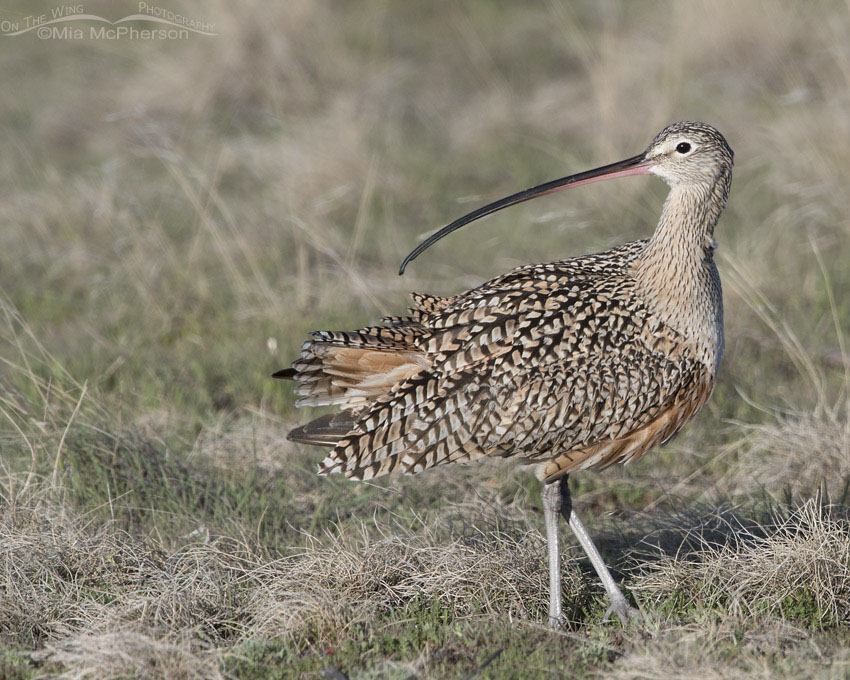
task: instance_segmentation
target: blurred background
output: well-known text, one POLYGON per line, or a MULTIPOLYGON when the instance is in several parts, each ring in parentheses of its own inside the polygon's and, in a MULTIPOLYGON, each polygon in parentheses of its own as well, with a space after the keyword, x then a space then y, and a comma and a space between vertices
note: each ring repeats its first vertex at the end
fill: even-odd
MULTIPOLYGON (((443 527, 442 506, 485 495, 476 512, 525 518, 538 530, 536 481, 494 466, 441 471, 369 487, 313 477, 320 450, 297 450, 284 440, 286 429, 310 417, 294 410, 291 386, 268 378, 294 358, 308 330, 357 328, 406 309, 409 291, 457 293, 515 266, 596 251, 652 234, 667 188, 656 178, 632 178, 590 186, 509 209, 461 231, 423 254, 398 278, 399 262, 425 235, 481 204, 535 184, 636 154, 669 122, 701 120, 720 128, 736 153, 732 196, 715 235, 726 308, 727 349, 717 390, 706 410, 669 446, 628 467, 576 477, 576 498, 593 512, 650 512, 664 507, 771 498, 807 499, 820 492, 846 503, 850 472, 847 331, 850 319, 850 6, 841 2, 412 2, 213 2, 172 2, 160 8, 212 26, 210 33, 162 40, 91 38, 92 21, 55 24, 85 28, 84 38, 30 32, 0 36, 0 182, 0 362, 3 495, 9 512, 32 511, 33 542, 45 537, 45 507, 85 534, 79 519, 111 523, 169 553, 193 535, 239 537, 260 563, 334 527, 344 536, 348 522, 369 520, 376 504, 416 535, 414 517, 432 510, 443 527)), ((78 625, 57 615, 0 625, 8 649, 60 648, 116 614, 109 608, 78 625)), ((261 625, 239 608, 222 616, 233 634, 205 633, 204 649, 224 649, 261 625)), ((43 12, 49 20, 58 3, 8 3, 0 12, 2 33, 43 12)), ((114 21, 141 11, 138 3, 85 2, 84 12, 114 21)), ((301 646, 352 635, 344 616, 343 633, 291 632, 301 646)), ((396 531, 374 517, 362 536, 396 531)), ((148 631, 142 618, 125 615, 134 631, 148 631)), ((177 616, 165 631, 191 626, 177 616)))

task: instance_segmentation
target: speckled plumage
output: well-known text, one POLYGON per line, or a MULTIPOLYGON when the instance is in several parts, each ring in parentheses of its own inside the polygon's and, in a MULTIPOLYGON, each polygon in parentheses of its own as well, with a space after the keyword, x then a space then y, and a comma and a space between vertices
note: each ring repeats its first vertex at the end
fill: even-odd
POLYGON ((713 259, 713 228, 725 204, 731 181, 732 152, 716 129, 697 123, 678 123, 663 130, 642 156, 645 165, 672 185, 653 238, 623 245, 605 252, 519 268, 467 292, 448 298, 414 294, 415 307, 405 316, 383 319, 385 324, 349 332, 314 332, 291 369, 278 375, 297 380, 298 405, 337 405, 342 412, 322 417, 289 433, 294 441, 334 447, 319 468, 321 473, 340 472, 355 479, 366 479, 398 470, 411 474, 441 464, 472 461, 485 456, 509 456, 536 465, 539 478, 549 481, 575 470, 631 461, 677 432, 703 405, 712 391, 723 350, 722 307, 719 278, 713 259), (675 159, 677 140, 686 138, 695 147, 688 158, 675 159))

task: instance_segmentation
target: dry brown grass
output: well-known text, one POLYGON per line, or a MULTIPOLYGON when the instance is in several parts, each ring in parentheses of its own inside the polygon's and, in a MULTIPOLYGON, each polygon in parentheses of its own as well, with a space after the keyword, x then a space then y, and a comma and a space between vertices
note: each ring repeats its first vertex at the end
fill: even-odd
POLYGON ((154 541, 131 536, 113 524, 73 515, 55 501, 56 495, 48 494, 53 500, 35 499, 32 504, 3 507, 0 534, 3 586, 0 602, 0 635, 4 640, 37 647, 47 640, 84 632, 107 631, 132 625, 148 630, 193 631, 196 637, 217 642, 239 631, 239 617, 233 614, 245 605, 240 599, 239 578, 247 558, 255 565, 257 557, 222 539, 196 544, 187 539, 183 548, 167 552, 156 546, 154 541))
MULTIPOLYGON (((223 652, 247 640, 283 637, 290 640, 309 640, 314 644, 336 644, 356 629, 416 602, 440 602, 453 619, 493 616, 540 621, 545 580, 542 538, 538 531, 509 526, 492 532, 474 527, 488 525, 488 507, 475 500, 408 527, 385 527, 383 536, 374 536, 374 527, 362 524, 359 532, 330 530, 322 537, 304 535, 304 546, 276 559, 248 546, 200 532, 183 538, 183 547, 168 550, 120 530, 114 523, 88 520, 55 503, 53 492, 5 507, 0 522, 0 641, 43 650, 34 658, 66 667, 63 678, 151 677, 176 678, 217 677, 223 652), (446 530, 462 517, 466 530, 446 530)), ((578 611, 590 597, 587 584, 576 567, 565 569, 566 610, 578 611)))
POLYGON ((48 663, 57 665, 65 669, 54 677, 64 680, 94 680, 120 678, 136 678, 143 680, 223 680, 226 676, 220 671, 221 659, 216 650, 208 654, 200 650, 192 630, 184 631, 180 634, 157 636, 132 630, 114 630, 102 633, 83 633, 69 636, 47 645, 45 652, 37 656, 48 663))
MULTIPOLYGON (((284 556, 271 557, 258 548, 200 532, 184 538, 182 547, 166 549, 154 537, 136 538, 110 523, 73 515, 49 494, 4 509, 0 530, 0 622, 0 640, 44 650, 33 658, 58 665, 66 678, 158 677, 169 678, 220 677, 224 664, 246 642, 281 638, 316 648, 340 644, 378 621, 402 631, 416 621, 421 603, 440 607, 450 621, 508 620, 519 626, 541 624, 545 616, 544 546, 536 516, 516 508, 511 518, 494 518, 491 504, 477 497, 405 523, 380 518, 343 531, 332 527, 320 536, 303 535, 303 545, 284 556)), ((683 678, 720 678, 736 669, 746 678, 770 677, 771 667, 757 664, 760 654, 796 649, 811 637, 811 627, 845 625, 850 618, 850 538, 847 521, 812 501, 774 524, 750 522, 751 531, 733 522, 680 537, 682 552, 650 556, 647 548, 658 536, 634 537, 609 550, 635 549, 642 557, 626 581, 652 619, 653 642, 629 635, 612 678, 661 678, 665 668, 683 678), (732 660, 717 652, 730 643, 743 645, 741 659, 732 660), (691 624, 681 627, 682 612, 694 612, 691 624)), ((581 620, 597 589, 594 581, 569 562, 564 565, 566 608, 581 620)), ((806 656, 791 670, 806 673, 822 668, 822 661, 806 656)), ((662 513, 656 521, 681 527, 682 516, 666 519, 662 513)), ((846 658, 829 661, 836 669, 846 667, 846 658)))
POLYGON ((757 525, 751 530, 733 526, 725 544, 699 537, 686 554, 667 556, 641 569, 635 588, 656 608, 720 608, 736 619, 772 615, 803 619, 813 626, 847 625, 850 620, 850 526, 846 518, 835 518, 827 507, 812 498, 774 526, 757 525))
POLYGON ((831 499, 845 504, 850 500, 850 421, 819 416, 809 413, 781 414, 772 422, 747 427, 755 436, 749 438, 743 448, 740 465, 736 467, 734 478, 739 489, 754 493, 764 488, 779 496, 784 493, 796 497, 807 496, 823 488, 831 499))
POLYGON ((686 627, 673 627, 652 640, 643 640, 598 677, 615 680, 727 680, 734 677, 743 680, 771 680, 778 677, 835 680, 845 678, 850 670, 850 657, 845 650, 820 649, 816 644, 806 644, 811 639, 806 631, 775 619, 754 621, 746 633, 714 620, 707 619, 686 627), (718 655, 718 649, 725 643, 730 651, 718 655))
MULTIPOLYGON (((473 528, 483 508, 470 503, 408 529, 379 527, 385 534, 376 538, 365 524, 357 534, 331 532, 322 540, 310 536, 304 551, 268 567, 277 576, 266 579, 267 585, 253 607, 254 633, 263 636, 301 636, 312 630, 322 640, 336 642, 346 637, 353 629, 412 602, 440 603, 454 618, 494 616, 542 622, 544 606, 540 596, 547 588, 546 575, 541 567, 544 548, 541 535, 535 530, 489 532, 473 528), (463 535, 450 535, 444 527, 452 511, 464 515, 472 532, 463 535)), ((565 611, 576 613, 588 600, 587 584, 574 565, 564 569, 565 611)), ((480 518, 486 523, 485 512, 480 518)))

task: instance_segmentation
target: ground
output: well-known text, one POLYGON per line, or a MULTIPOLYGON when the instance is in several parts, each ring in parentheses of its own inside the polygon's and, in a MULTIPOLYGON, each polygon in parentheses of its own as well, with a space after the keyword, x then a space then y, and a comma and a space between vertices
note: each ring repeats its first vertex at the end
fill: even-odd
MULTIPOLYGON (((175 14, 213 25, 210 34, 158 40, 3 36, 0 102, 0 451, 0 676, 11 678, 537 678, 841 678, 850 676, 850 361, 846 342, 850 318, 850 212, 846 190, 850 165, 850 13, 845 3, 544 3, 249 2, 163 5, 175 14), (293 359, 308 330, 356 328, 406 308, 408 291, 456 293, 517 265, 599 250, 652 233, 666 189, 656 178, 631 178, 579 188, 505 211, 443 240, 397 277, 399 261, 426 234, 482 203, 538 183, 639 153, 666 123, 688 119, 710 122, 725 134, 736 154, 732 197, 716 234, 726 309, 727 348, 718 386, 709 404, 674 441, 630 466, 573 476, 574 502, 645 622, 628 630, 602 621, 605 595, 565 526, 564 597, 569 623, 558 633, 545 628, 547 578, 539 484, 529 472, 496 462, 362 484, 314 475, 323 451, 288 444, 284 433, 312 415, 294 408, 291 386, 268 377, 293 359)), ((1 9, 0 26, 51 11, 58 6, 40 0, 1 9)), ((115 21, 140 10, 124 1, 84 4, 85 13, 115 21)))

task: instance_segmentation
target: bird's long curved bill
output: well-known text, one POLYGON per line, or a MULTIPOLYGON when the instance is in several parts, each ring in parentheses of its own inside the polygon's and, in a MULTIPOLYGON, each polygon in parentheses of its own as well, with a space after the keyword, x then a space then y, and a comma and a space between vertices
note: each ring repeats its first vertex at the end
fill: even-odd
POLYGON ((484 206, 458 219, 439 230, 416 247, 411 253, 406 256, 399 270, 399 275, 403 274, 408 264, 424 251, 443 237, 472 222, 507 207, 569 187, 573 187, 607 179, 648 173, 652 163, 646 160, 644 153, 618 162, 551 181, 525 190, 506 197, 484 206))

